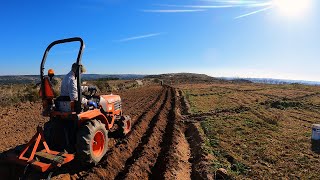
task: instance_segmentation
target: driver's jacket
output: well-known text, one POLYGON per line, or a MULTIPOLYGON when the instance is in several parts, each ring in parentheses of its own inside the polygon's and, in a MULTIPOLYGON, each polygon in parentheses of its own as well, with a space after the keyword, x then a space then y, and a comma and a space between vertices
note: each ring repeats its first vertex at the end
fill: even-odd
MULTIPOLYGON (((69 96, 71 101, 78 101, 77 84, 77 83, 74 72, 72 71, 71 71, 63 78, 61 86, 61 96, 69 96)), ((87 92, 88 90, 88 86, 81 86, 81 91, 83 92, 87 92)))

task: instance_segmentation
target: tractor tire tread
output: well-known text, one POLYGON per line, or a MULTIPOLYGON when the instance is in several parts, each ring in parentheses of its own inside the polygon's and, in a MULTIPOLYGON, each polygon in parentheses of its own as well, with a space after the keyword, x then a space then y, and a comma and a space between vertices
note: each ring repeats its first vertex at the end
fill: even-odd
POLYGON ((77 158, 81 163, 86 164, 90 164, 92 163, 97 164, 105 154, 107 150, 108 146, 108 136, 107 131, 104 124, 99 120, 90 120, 80 127, 78 131, 77 138, 76 148, 77 152, 77 158), (104 152, 103 153, 101 157, 96 158, 92 156, 91 151, 91 139, 93 139, 94 134, 97 130, 101 130, 104 131, 106 139, 104 152))

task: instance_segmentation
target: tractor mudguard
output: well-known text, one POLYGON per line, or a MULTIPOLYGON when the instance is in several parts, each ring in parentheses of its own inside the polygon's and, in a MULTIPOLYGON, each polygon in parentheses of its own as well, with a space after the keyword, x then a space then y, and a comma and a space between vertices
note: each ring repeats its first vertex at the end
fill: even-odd
POLYGON ((78 115, 79 119, 78 124, 79 126, 85 122, 90 120, 95 119, 99 120, 106 125, 106 129, 108 130, 113 126, 114 120, 114 118, 111 123, 109 123, 107 117, 99 110, 101 109, 93 109, 95 110, 90 110, 82 113, 78 115))

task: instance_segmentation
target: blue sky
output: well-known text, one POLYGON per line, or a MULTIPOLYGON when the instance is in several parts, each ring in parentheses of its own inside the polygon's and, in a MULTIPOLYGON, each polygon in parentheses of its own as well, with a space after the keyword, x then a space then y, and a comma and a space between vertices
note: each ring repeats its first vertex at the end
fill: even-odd
MULTIPOLYGON (((204 73, 212 76, 253 77, 261 77, 320 81, 320 25, 319 21, 320 13, 320 3, 316 0, 291 0, 292 4, 301 1, 309 1, 309 5, 305 7, 298 6, 305 9, 301 13, 289 14, 283 5, 279 6, 274 5, 274 1, 234 0, 151 0, 100 0, 56 1, 11 1, 1 1, 0 12, 1 27, 0 32, 0 75, 25 74, 39 74, 39 68, 41 59, 46 46, 54 40, 77 36, 82 37, 86 45, 83 57, 83 63, 86 67, 88 73, 117 74, 135 73, 140 74, 153 74, 177 72, 183 72, 204 73)), ((68 45, 56 47, 49 56, 47 67, 54 68, 57 74, 63 74, 67 72, 76 56, 77 43, 68 45)))

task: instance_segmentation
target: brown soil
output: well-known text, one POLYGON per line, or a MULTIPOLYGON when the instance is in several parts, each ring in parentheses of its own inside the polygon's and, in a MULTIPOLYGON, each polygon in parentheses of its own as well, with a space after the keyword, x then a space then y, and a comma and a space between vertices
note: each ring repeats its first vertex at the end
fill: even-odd
POLYGON ((30 139, 36 132, 36 128, 40 123, 40 125, 47 121, 47 119, 41 116, 41 103, 27 103, 22 103, 17 105, 13 107, 6 107, 0 110, 0 135, 1 141, 0 148, 0 152, 7 150, 16 146, 20 144, 27 143, 30 139))
MULTIPOLYGON (((120 92, 123 102, 123 110, 125 114, 132 116, 133 125, 132 130, 123 140, 110 138, 109 145, 109 149, 106 155, 97 166, 84 167, 75 161, 65 165, 54 172, 51 179, 189 179, 193 178, 204 179, 211 179, 209 174, 204 169, 207 166, 198 166, 199 162, 196 158, 206 156, 199 154, 203 151, 195 152, 196 148, 202 140, 198 138, 199 133, 194 135, 192 143, 188 138, 188 133, 189 125, 184 125, 180 114, 181 100, 182 97, 173 88, 166 86, 145 86, 140 88, 132 89, 120 92), (198 177, 193 174, 202 174, 207 173, 198 177)), ((36 131, 37 124, 43 124, 47 120, 40 115, 40 103, 28 104, 29 103, 21 104, 16 107, 9 107, 0 111, 2 117, 0 123, 0 136, 1 140, 0 151, 4 151, 12 148, 18 145, 26 143, 36 131)), ((19 167, 12 166, 8 169, 2 167, 9 167, 9 164, 2 164, 1 165, 0 177, 4 177, 8 173, 2 172, 11 169, 15 171, 15 176, 5 178, 19 178, 23 173, 23 167, 19 167)), ((28 177, 34 179, 46 178, 47 174, 40 174, 33 171, 28 177)))

